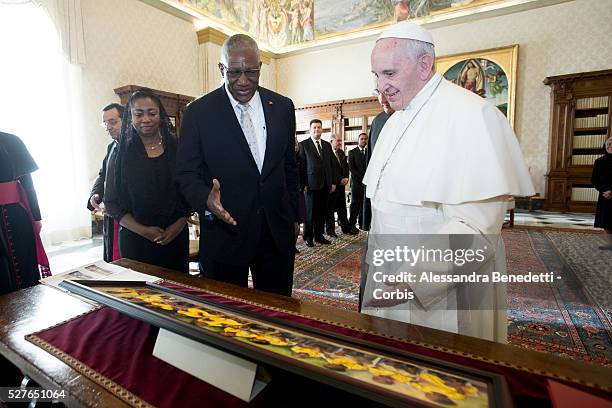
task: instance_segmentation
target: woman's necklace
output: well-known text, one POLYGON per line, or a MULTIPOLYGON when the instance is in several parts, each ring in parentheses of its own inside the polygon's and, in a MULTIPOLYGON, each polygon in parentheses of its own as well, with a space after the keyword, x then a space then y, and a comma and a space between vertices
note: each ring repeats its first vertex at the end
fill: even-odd
POLYGON ((159 141, 155 142, 152 144, 146 144, 143 142, 145 149, 148 150, 153 151, 157 149, 161 146, 163 141, 161 135, 158 135, 159 139, 159 141))

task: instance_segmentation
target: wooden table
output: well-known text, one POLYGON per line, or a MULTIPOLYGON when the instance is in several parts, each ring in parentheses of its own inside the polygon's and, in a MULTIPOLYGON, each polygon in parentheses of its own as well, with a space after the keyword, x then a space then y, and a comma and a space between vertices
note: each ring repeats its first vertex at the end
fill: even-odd
MULTIPOLYGON (((274 307, 359 328, 397 337, 425 342, 443 349, 450 349, 471 354, 478 358, 493 360, 541 373, 591 384, 606 389, 612 388, 612 369, 501 344, 412 325, 387 320, 318 304, 233 286, 228 284, 190 276, 161 268, 128 260, 119 260, 117 264, 148 274, 274 307)), ((0 354, 43 387, 67 390, 70 397, 63 401, 67 406, 122 407, 126 404, 101 387, 42 349, 25 340, 24 335, 44 329, 93 309, 92 305, 52 287, 38 286, 0 297, 0 354)))

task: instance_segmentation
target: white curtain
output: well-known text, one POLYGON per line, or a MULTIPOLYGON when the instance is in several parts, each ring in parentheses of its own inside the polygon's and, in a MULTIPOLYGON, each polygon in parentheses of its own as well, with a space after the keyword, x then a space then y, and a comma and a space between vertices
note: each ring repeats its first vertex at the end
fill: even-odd
MULTIPOLYGON (((84 207, 89 188, 85 170, 82 116, 81 65, 69 62, 74 58, 64 52, 63 39, 52 19, 52 10, 39 6, 47 0, 33 2, 0 0, 0 84, 0 130, 18 135, 23 140, 40 168, 33 175, 43 219, 43 239, 45 243, 53 243, 91 236, 91 223, 89 214, 84 207)), ((70 45, 67 50, 74 50, 75 61, 85 55, 70 45)), ((56 5, 63 1, 48 0, 56 5)))

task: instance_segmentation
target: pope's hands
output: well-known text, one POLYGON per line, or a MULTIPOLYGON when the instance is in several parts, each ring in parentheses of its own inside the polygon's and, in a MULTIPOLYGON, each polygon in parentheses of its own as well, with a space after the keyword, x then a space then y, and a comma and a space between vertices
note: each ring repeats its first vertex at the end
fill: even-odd
POLYGON ((213 179, 213 186, 210 192, 206 203, 208 210, 220 220, 232 225, 237 225, 237 223, 234 219, 229 212, 224 209, 221 203, 220 184, 217 179, 213 179))

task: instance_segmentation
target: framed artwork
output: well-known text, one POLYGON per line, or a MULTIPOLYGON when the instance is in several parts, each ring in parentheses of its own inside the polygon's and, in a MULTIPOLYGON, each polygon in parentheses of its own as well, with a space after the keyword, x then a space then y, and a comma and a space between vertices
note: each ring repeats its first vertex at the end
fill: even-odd
POLYGON ((164 329, 259 363, 276 367, 390 406, 433 407, 504 407, 512 405, 504 378, 498 375, 406 352, 378 344, 220 304, 151 283, 116 281, 64 281, 59 286, 72 292, 164 329))
POLYGON ((500 109, 508 119, 512 127, 514 128, 516 79, 518 52, 519 45, 515 45, 436 58, 436 70, 442 74, 448 80, 471 91, 488 100, 500 109))

